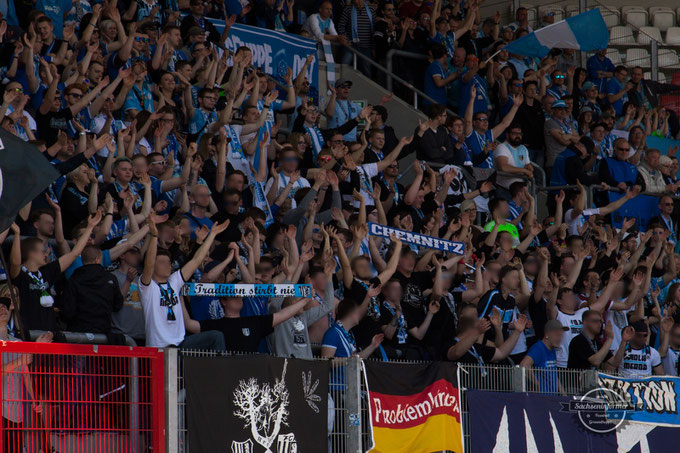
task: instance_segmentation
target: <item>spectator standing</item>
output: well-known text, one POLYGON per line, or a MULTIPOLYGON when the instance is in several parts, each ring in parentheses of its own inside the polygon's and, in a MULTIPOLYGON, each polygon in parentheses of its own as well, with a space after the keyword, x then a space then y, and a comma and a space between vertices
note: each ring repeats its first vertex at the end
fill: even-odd
POLYGON ((338 35, 333 22, 332 17, 333 9, 332 2, 328 1, 325 1, 320 4, 318 13, 313 14, 308 17, 303 27, 312 37, 318 41, 329 40, 327 41, 336 42, 344 46, 349 44, 345 35, 338 35))
MULTIPOLYGON (((338 27, 339 33, 343 34, 350 43, 352 48, 370 59, 372 56, 372 42, 376 16, 376 10, 364 0, 353 0, 350 4, 345 7, 339 20, 338 27)), ((359 70, 366 76, 370 78, 372 70, 371 65, 362 59, 357 57, 359 70)), ((353 57, 351 52, 344 50, 341 57, 341 63, 346 64, 351 64, 353 57)))
MULTIPOLYGON (((346 123, 358 117, 361 111, 361 107, 356 103, 350 100, 350 93, 352 85, 352 81, 345 79, 338 79, 335 83, 335 91, 333 91, 325 110, 328 120, 328 128, 337 128, 346 123)), ((357 132, 355 128, 343 135, 345 141, 357 141, 357 132)))
POLYGON ((499 175, 496 182, 499 186, 509 190, 512 183, 523 180, 525 178, 532 180, 534 176, 532 163, 529 158, 529 153, 526 147, 522 143, 522 129, 520 123, 513 123, 507 128, 506 141, 500 144, 493 153, 494 159, 494 168, 504 173, 510 173, 521 177, 515 178, 503 175, 499 175))
POLYGON ((546 120, 544 127, 544 137, 546 146, 545 165, 546 173, 550 179, 550 170, 553 166, 556 158, 568 145, 578 142, 580 137, 578 133, 567 120, 567 107, 563 100, 557 100, 551 103, 552 116, 546 120))
POLYGON ((520 366, 527 368, 527 374, 529 381, 533 383, 540 392, 548 394, 565 394, 565 390, 559 380, 556 363, 556 352, 562 341, 564 333, 568 328, 563 326, 558 320, 548 320, 544 327, 544 337, 530 348, 527 354, 521 361, 520 366))
POLYGON ((633 332, 632 327, 626 327, 622 333, 622 341, 616 353, 612 354, 610 350, 613 339, 613 330, 611 322, 607 322, 602 330, 603 318, 597 310, 589 309, 582 314, 583 328, 580 333, 571 340, 568 347, 568 360, 567 369, 588 369, 595 370, 601 367, 608 370, 613 370, 617 369, 623 357, 626 343, 632 338, 633 332), (599 340, 601 333, 604 333, 604 341, 599 340))
POLYGON ((123 298, 117 279, 102 267, 102 251, 98 247, 90 245, 83 249, 82 256, 83 266, 77 269, 68 280, 64 292, 61 314, 66 321, 68 331, 110 334, 112 325, 112 314, 119 311, 123 306, 123 298))
POLYGON ((623 105, 629 101, 628 93, 634 88, 634 84, 630 81, 627 80, 628 76, 628 71, 625 66, 619 65, 614 69, 614 76, 609 80, 606 89, 608 103, 613 106, 618 116, 622 115, 622 111, 623 105))
POLYGON ((612 62, 606 55, 607 49, 605 48, 597 51, 595 54, 588 58, 587 62, 588 80, 592 82, 600 93, 606 93, 608 79, 613 77, 615 68, 612 62))
POLYGON ((661 356, 665 375, 676 376, 680 374, 679 364, 680 352, 680 324, 674 322, 673 317, 667 316, 661 320, 661 338, 659 350, 660 358, 661 356))
POLYGON ((423 99, 423 105, 428 105, 435 103, 446 105, 447 101, 447 90, 449 85, 459 77, 460 73, 456 71, 449 71, 446 62, 448 58, 446 48, 442 45, 436 45, 431 51, 433 59, 425 74, 424 87, 424 93, 434 100, 423 99))
POLYGON ((622 343, 626 343, 624 347, 625 351, 621 363, 618 368, 619 376, 626 378, 645 378, 654 375, 664 375, 664 370, 659 352, 654 348, 648 345, 649 330, 645 320, 640 320, 630 324, 635 331, 631 339, 625 342, 622 337, 622 343))

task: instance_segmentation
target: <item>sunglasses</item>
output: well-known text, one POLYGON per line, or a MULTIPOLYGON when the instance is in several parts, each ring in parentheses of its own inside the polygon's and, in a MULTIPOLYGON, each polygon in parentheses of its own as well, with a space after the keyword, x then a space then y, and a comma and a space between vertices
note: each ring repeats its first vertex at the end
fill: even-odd
POLYGON ((83 97, 83 95, 79 93, 69 93, 69 96, 71 96, 77 99, 79 99, 83 97))
POLYGON ((149 42, 149 38, 137 37, 135 37, 135 40, 136 42, 147 43, 149 42))
POLYGON ((298 159, 295 157, 287 157, 280 160, 283 162, 297 162, 298 159))
POLYGON ((555 76, 554 77, 554 78, 559 79, 563 79, 566 77, 563 75, 557 75, 555 76))

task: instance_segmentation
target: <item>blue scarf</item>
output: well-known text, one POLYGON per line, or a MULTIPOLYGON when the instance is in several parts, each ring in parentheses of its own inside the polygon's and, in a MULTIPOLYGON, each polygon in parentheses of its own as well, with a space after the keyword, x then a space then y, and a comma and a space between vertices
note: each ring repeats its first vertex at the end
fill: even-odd
MULTIPOLYGON (((357 8, 353 5, 351 13, 351 23, 352 43, 359 43, 358 28, 358 17, 357 8)), ((371 33, 373 33, 373 19, 368 5, 365 1, 364 5, 364 9, 369 19, 370 29, 371 27, 371 33)))

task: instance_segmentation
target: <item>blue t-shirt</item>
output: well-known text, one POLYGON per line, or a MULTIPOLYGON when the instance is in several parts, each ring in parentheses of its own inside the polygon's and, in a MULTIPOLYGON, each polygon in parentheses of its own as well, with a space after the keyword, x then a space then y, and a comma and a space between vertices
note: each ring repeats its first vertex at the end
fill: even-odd
POLYGON ((269 298, 267 297, 258 296, 254 297, 245 297, 243 300, 243 304, 240 313, 240 317, 260 316, 269 314, 269 310, 268 306, 269 298))
MULTIPOLYGON (((612 77, 607 84, 606 92, 609 96, 610 94, 614 95, 620 92, 624 87, 615 77, 612 77)), ((620 99, 611 104, 616 111, 617 116, 622 114, 622 108, 624 103, 628 102, 628 96, 627 91, 620 99)))
POLYGON ((200 219, 188 213, 184 216, 189 219, 190 226, 191 230, 191 234, 190 239, 196 239, 196 235, 195 233, 196 229, 204 225, 208 227, 208 228, 212 228, 213 222, 207 217, 200 219))
POLYGON ((224 311, 219 299, 211 296, 191 296, 190 302, 192 318, 198 321, 201 321, 211 319, 220 319, 224 317, 224 311))
POLYGON ((44 12, 46 16, 50 18, 54 27, 53 32, 58 39, 62 39, 63 35, 63 22, 64 16, 72 7, 72 0, 37 0, 35 7, 36 9, 44 12))
POLYGON ((218 120, 216 111, 206 112, 199 108, 194 109, 194 114, 190 121, 189 126, 189 134, 198 134, 202 135, 203 133, 207 132, 210 125, 218 120))
POLYGON ((556 361, 556 349, 549 349, 543 341, 539 341, 528 350, 527 355, 533 359, 533 372, 539 384, 539 392, 555 394, 558 392, 558 379, 556 361))
POLYGON ((599 78, 597 72, 600 71, 613 73, 615 68, 610 59, 606 57, 601 61, 597 55, 592 55, 587 61, 588 80, 594 83, 597 87, 599 92, 605 92, 607 85, 607 78, 599 78))
MULTIPOLYGON (((488 112, 490 104, 488 82, 477 74, 467 83, 461 83, 460 88, 459 115, 464 116, 470 99, 470 90, 473 83, 476 87, 476 96, 473 107, 473 112, 488 112)), ((465 68, 461 76, 462 77, 467 70, 465 68)))
MULTIPOLYGON (((492 129, 487 129, 483 135, 473 130, 471 134, 466 137, 465 141, 472 155, 475 156, 483 152, 494 140, 492 129)), ((484 161, 477 165, 478 168, 493 168, 493 152, 489 150, 487 157, 484 161)))
MULTIPOLYGON (((438 76, 443 80, 448 76, 447 71, 442 66, 440 62, 435 60, 429 66, 425 74, 424 85, 424 92, 433 99, 438 104, 446 105, 447 99, 446 86, 438 87, 436 84, 434 77, 438 76)), ((423 103, 425 106, 433 103, 427 99, 423 99, 423 103)))
MULTIPOLYGON (((343 328, 335 322, 325 333, 322 340, 322 347, 328 347, 335 348, 335 357, 350 357, 356 352, 356 348, 352 340, 345 333, 343 328)), ((343 390, 345 385, 344 373, 344 365, 331 370, 330 380, 329 384, 332 389, 339 390, 343 390)))
MULTIPOLYGON (((336 100, 336 106, 334 115, 328 119, 328 127, 331 129, 336 128, 344 124, 348 121, 358 116, 362 108, 357 104, 347 100, 336 100)), ((356 127, 351 131, 344 135, 344 141, 356 141, 356 127)))
POLYGON ((132 109, 140 111, 145 110, 154 114, 153 96, 150 89, 147 86, 145 82, 141 89, 136 85, 132 87, 125 100, 123 108, 124 113, 132 109))
MULTIPOLYGON (((67 269, 65 273, 66 277, 70 278, 77 269, 83 266, 82 256, 78 256, 71 265, 67 269)), ((107 248, 106 250, 102 250, 102 261, 101 265, 105 268, 111 267, 112 263, 110 252, 107 248)))

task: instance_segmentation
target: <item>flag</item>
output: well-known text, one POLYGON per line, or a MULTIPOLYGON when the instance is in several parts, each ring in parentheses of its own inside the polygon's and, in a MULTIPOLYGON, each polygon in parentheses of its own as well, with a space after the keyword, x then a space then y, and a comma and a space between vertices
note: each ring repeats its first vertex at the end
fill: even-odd
POLYGON ((328 442, 328 394, 329 362, 255 355, 236 357, 184 357, 187 410, 187 426, 190 450, 195 452, 276 453, 312 452, 324 450, 328 442))
POLYGON ((600 50, 607 47, 609 40, 609 34, 605 23, 598 8, 577 15, 547 26, 537 30, 507 45, 504 49, 513 54, 525 56, 530 56, 542 58, 547 55, 552 48, 564 48, 588 51, 600 50))
POLYGON ((572 452, 593 453, 631 453, 675 451, 680 440, 680 429, 632 422, 612 423, 608 426, 598 423, 597 412, 580 405, 583 397, 567 397, 551 395, 524 393, 508 393, 468 390, 466 395, 469 412, 470 439, 471 451, 478 453, 520 453, 533 452, 568 453, 572 452))
POLYGON ((426 453, 445 450, 459 453, 463 453, 462 438, 461 409, 456 374, 457 369, 454 363, 436 362, 417 364, 408 364, 389 362, 365 361, 369 395, 369 409, 374 439, 374 448, 369 452, 376 453, 426 453))
POLYGON ((38 150, 35 146, 20 139, 0 127, 0 231, 4 231, 11 225, 19 210, 31 201, 61 175, 38 150))

